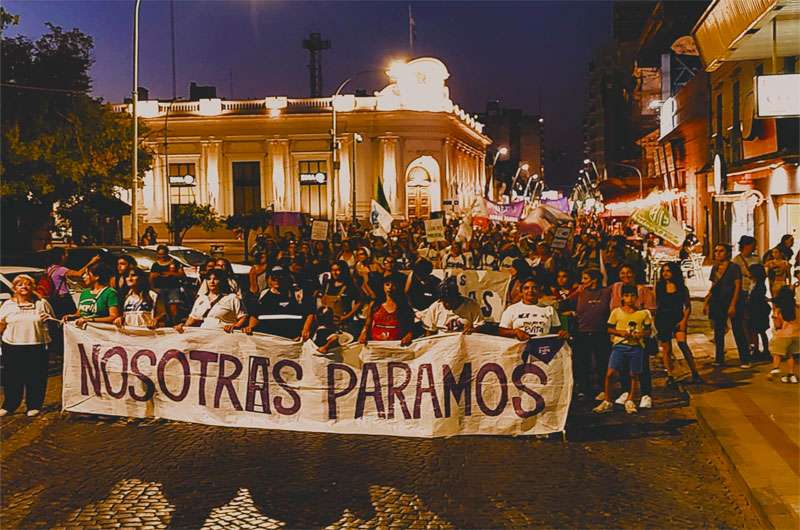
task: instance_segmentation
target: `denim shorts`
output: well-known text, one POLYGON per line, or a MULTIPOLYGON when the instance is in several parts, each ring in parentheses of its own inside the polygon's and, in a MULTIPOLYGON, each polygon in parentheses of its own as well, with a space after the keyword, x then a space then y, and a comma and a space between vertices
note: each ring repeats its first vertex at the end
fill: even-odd
POLYGON ((640 374, 643 372, 644 352, 643 347, 623 344, 615 344, 612 348, 609 360, 609 368, 622 373, 628 365, 630 374, 640 374))
POLYGON ((163 298, 165 303, 169 305, 174 304, 181 304, 182 300, 180 288, 164 288, 160 290, 159 295, 163 298))

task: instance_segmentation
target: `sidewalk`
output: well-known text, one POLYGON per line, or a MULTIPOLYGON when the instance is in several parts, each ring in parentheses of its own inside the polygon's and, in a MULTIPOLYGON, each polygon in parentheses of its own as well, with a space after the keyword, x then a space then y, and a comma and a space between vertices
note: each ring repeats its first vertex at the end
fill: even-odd
MULTIPOLYGON (((748 369, 740 369, 735 348, 727 348, 727 367, 721 370, 711 367, 714 345, 704 333, 692 333, 688 338, 706 385, 685 385, 699 421, 718 444, 736 479, 742 486, 765 526, 778 529, 800 528, 800 385, 783 384, 779 380, 771 381, 767 378, 771 363, 759 363, 748 369)), ((733 338, 729 331, 725 344, 733 346, 733 338)))

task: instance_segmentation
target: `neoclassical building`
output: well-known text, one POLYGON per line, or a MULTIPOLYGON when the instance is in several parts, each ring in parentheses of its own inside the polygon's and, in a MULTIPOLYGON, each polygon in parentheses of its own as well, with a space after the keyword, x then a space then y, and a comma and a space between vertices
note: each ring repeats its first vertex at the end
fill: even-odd
MULTIPOLYGON (((483 125, 452 102, 445 81, 450 76, 444 64, 434 58, 421 58, 405 63, 395 63, 387 72, 391 82, 382 90, 368 97, 345 94, 327 98, 294 99, 281 97, 233 101, 214 99, 168 102, 140 100, 137 111, 148 127, 146 142, 156 154, 152 169, 146 172, 139 198, 141 221, 157 227, 169 221, 173 205, 191 202, 210 204, 223 216, 272 206, 277 211, 309 213, 315 218, 330 219, 334 210, 337 219, 349 219, 354 210, 361 219, 367 215, 379 181, 395 218, 424 218, 451 205, 465 205, 482 195, 485 176, 485 151, 491 140, 483 132, 483 125), (337 150, 335 160, 331 142, 335 107, 337 150)), ((130 111, 130 104, 114 105, 116 111, 130 111)))

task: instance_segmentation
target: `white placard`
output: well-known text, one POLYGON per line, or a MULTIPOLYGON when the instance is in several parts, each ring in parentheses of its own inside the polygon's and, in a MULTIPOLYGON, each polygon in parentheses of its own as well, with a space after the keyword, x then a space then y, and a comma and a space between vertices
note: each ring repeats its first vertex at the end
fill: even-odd
POLYGON ((429 242, 445 241, 444 226, 443 221, 440 217, 435 219, 425 220, 426 239, 429 242))
POLYGON ((315 220, 312 225, 311 238, 313 240, 327 240, 328 226, 328 222, 325 221, 315 220))

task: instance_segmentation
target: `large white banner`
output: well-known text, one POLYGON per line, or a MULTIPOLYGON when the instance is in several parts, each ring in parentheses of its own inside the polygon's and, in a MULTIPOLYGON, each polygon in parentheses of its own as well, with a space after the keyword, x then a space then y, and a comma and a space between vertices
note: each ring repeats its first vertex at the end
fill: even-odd
POLYGON ((475 300, 481 307, 482 315, 486 321, 499 323, 505 306, 506 297, 511 275, 509 271, 494 271, 465 269, 435 269, 432 274, 442 279, 452 276, 456 277, 460 293, 475 300))
POLYGON ((269 335, 228 334, 195 328, 180 334, 173 330, 117 329, 109 325, 90 325, 84 331, 69 323, 65 327, 65 347, 63 381, 63 409, 67 411, 143 418, 152 417, 214 425, 319 432, 429 437, 475 434, 498 435, 530 435, 564 431, 572 390, 571 352, 566 342, 554 336, 523 343, 498 336, 449 334, 419 339, 406 348, 395 342, 372 342, 368 346, 351 345, 332 354, 320 355, 311 341, 303 345, 269 335))

